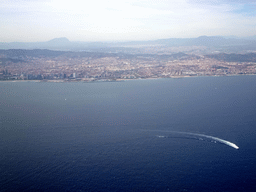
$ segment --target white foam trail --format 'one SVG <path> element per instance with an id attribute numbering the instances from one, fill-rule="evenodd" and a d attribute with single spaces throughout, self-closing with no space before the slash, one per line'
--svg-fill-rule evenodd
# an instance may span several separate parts
<path id="1" fill-rule="evenodd" d="M 217 141 L 224 144 L 234 148 L 237 149 L 239 149 L 239 147 L 235 144 L 229 141 L 228 141 L 215 137 L 202 134 L 199 134 L 187 132 L 169 131 L 155 130 L 154 130 L 149 130 L 152 131 L 167 132 L 182 134 L 196 136 L 203 137 L 214 140 L 215 141 Z M 145 129 L 144 131 L 146 131 Z M 149 131 L 148 129 L 147 131 Z M 200 141 L 200 138 L 199 139 Z"/>
<path id="2" fill-rule="evenodd" d="M 177 133 L 182 133 L 192 135 L 199 136 L 211 139 L 227 145 L 232 147 L 236 149 L 239 149 L 239 147 L 235 144 L 231 142 L 225 140 L 215 137 L 202 134 L 189 133 L 183 132 L 179 132 Z"/>
<path id="3" fill-rule="evenodd" d="M 165 138 L 167 136 L 157 135 L 157 137 L 161 138 Z"/>

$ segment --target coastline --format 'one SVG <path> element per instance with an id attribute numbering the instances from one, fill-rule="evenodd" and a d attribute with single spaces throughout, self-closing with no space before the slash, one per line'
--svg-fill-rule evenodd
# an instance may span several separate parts
<path id="1" fill-rule="evenodd" d="M 122 82 L 136 80 L 148 80 L 167 79 L 176 79 L 187 78 L 206 77 L 222 77 L 241 76 L 245 76 L 256 75 L 256 74 L 230 74 L 228 75 L 214 75 L 196 76 L 197 75 L 189 76 L 190 75 L 184 76 L 177 76 L 163 77 L 159 77 L 153 78 L 155 77 L 143 78 L 125 79 L 91 79 L 85 78 L 87 79 L 82 79 L 62 80 L 64 79 L 60 80 L 0 80 L 0 84 L 2 82 L 10 82 L 14 83 L 19 82 L 24 82 L 43 83 L 61 83 L 80 82 L 86 83 L 101 82 Z"/>

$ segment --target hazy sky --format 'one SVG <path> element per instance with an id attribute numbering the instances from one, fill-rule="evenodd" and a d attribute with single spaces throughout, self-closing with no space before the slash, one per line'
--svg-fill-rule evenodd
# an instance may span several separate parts
<path id="1" fill-rule="evenodd" d="M 249 36 L 256 35 L 256 5 L 255 0 L 150 0 L 71 0 L 67 1 L 63 0 L 0 0 L 0 42 L 25 41 L 23 42 L 36 41 L 46 41 L 58 37 L 66 37 L 72 41 L 100 41 L 133 40 L 145 40 L 177 37 L 197 37 L 203 35 L 213 36 L 218 35 L 228 36 L 232 35 L 241 36 Z"/>

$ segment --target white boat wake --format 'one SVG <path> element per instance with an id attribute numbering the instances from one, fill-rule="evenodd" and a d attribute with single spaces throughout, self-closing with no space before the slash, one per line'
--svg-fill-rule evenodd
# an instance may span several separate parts
<path id="1" fill-rule="evenodd" d="M 175 132 L 173 133 L 185 134 L 194 136 L 199 137 L 198 139 L 201 140 L 203 139 L 202 138 L 206 138 L 213 140 L 214 141 L 215 141 L 219 142 L 234 148 L 237 149 L 239 149 L 239 147 L 235 144 L 229 141 L 225 140 L 215 137 L 202 134 L 191 133 L 187 132 Z M 200 136 L 201 137 L 202 137 L 201 139 Z"/>
<path id="2" fill-rule="evenodd" d="M 239 149 L 239 147 L 235 144 L 229 141 L 215 137 L 202 134 L 193 133 L 187 132 L 169 131 L 153 130 L 149 130 L 152 131 L 165 132 L 172 133 L 172 135 L 166 136 L 157 135 L 157 137 L 162 138 L 185 138 L 190 139 L 205 140 L 205 138 L 210 139 L 210 141 L 216 143 L 218 142 L 229 146 L 236 149 Z M 150 131 L 148 130 L 143 130 L 146 131 Z"/>

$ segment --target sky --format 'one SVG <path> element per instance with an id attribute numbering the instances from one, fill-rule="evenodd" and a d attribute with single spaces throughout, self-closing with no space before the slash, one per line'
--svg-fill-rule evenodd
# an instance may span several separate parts
<path id="1" fill-rule="evenodd" d="M 51 40 L 53 38 L 66 37 L 71 41 L 120 41 L 143 40 L 150 40 L 170 38 L 192 38 L 204 35 L 211 36 L 233 36 L 243 37 L 256 35 L 256 5 L 255 0 L 155 0 L 71 0 L 67 1 L 63 0 L 0 0 L 0 42 L 38 42 Z"/>

